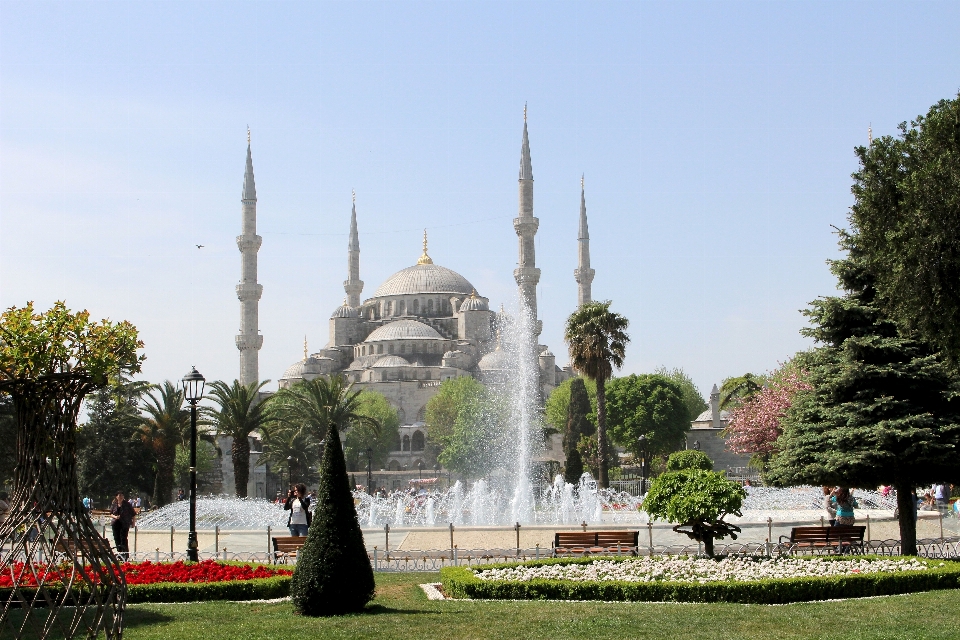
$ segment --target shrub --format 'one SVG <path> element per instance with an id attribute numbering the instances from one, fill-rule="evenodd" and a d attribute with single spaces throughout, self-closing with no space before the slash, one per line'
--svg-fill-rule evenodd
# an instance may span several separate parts
<path id="1" fill-rule="evenodd" d="M 235 600 L 239 601 L 281 598 L 290 595 L 291 576 L 275 576 L 277 577 L 250 580 L 201 583 L 163 583 L 130 585 L 127 589 L 126 603 L 146 603 L 163 602 L 167 603 L 221 600 Z M 53 599 L 63 597 L 63 589 L 58 587 L 46 587 Z M 37 590 L 34 586 L 20 589 L 20 593 L 29 598 L 33 598 Z M 0 589 L 0 599 L 8 599 L 10 589 Z"/>
<path id="2" fill-rule="evenodd" d="M 713 556 L 714 540 L 729 536 L 735 540 L 740 528 L 722 520 L 726 514 L 741 515 L 739 510 L 746 495 L 744 489 L 739 484 L 726 479 L 723 473 L 694 469 L 669 471 L 657 477 L 653 482 L 642 504 L 642 508 L 652 517 L 665 519 L 678 524 L 672 529 L 704 544 L 704 552 L 709 556 Z"/>
<path id="3" fill-rule="evenodd" d="M 673 453 L 669 457 L 666 465 L 667 471 L 694 470 L 713 471 L 713 463 L 706 454 L 698 450 L 690 449 Z"/>
<path id="4" fill-rule="evenodd" d="M 710 582 L 701 584 L 676 582 L 569 581 L 563 580 L 497 581 L 481 580 L 467 567 L 448 567 L 441 569 L 441 579 L 445 593 L 455 598 L 558 600 L 649 601 L 722 602 L 757 604 L 774 604 L 842 598 L 864 597 L 960 588 L 960 562 L 938 563 L 926 561 L 931 567 L 928 571 L 917 572 L 864 574 L 815 578 L 795 578 L 732 582 Z M 551 560 L 526 563 L 513 563 L 484 566 L 495 567 L 577 562 L 592 563 L 593 559 Z"/>
<path id="5" fill-rule="evenodd" d="M 299 553 L 291 584 L 291 594 L 296 610 L 305 615 L 316 616 L 340 615 L 360 611 L 374 597 L 375 587 L 373 572 L 366 551 L 347 475 L 344 456 L 336 424 L 331 423 L 327 434 L 316 507 L 306 541 Z"/>

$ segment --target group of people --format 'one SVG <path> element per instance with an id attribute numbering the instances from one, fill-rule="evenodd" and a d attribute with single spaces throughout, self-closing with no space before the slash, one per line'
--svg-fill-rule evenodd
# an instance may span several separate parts
<path id="1" fill-rule="evenodd" d="M 830 526 L 851 526 L 856 523 L 854 510 L 858 505 L 857 501 L 848 488 L 844 487 L 837 487 L 823 486 L 823 508 L 826 513 Z"/>

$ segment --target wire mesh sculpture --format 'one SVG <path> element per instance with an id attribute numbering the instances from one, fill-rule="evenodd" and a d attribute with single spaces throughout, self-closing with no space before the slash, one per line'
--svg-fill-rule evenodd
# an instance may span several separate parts
<path id="1" fill-rule="evenodd" d="M 0 568 L 13 587 L 0 586 L 3 608 L 0 614 L 0 638 L 96 637 L 102 633 L 108 638 L 121 638 L 126 586 L 120 560 L 95 527 L 79 496 L 76 461 L 76 420 L 84 396 L 95 387 L 88 375 L 68 372 L 27 379 L 0 381 L 0 390 L 12 396 L 18 421 L 18 454 L 13 497 L 8 518 L 0 524 Z"/>

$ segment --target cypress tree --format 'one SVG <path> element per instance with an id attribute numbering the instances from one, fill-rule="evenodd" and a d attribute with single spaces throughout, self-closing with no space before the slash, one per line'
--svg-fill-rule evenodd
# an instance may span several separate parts
<path id="1" fill-rule="evenodd" d="M 779 453 L 773 459 L 765 479 L 775 485 L 814 484 L 872 488 L 882 484 L 895 486 L 900 514 L 901 551 L 905 555 L 916 555 L 916 527 L 913 498 L 915 488 L 929 483 L 960 481 L 960 404 L 957 375 L 930 345 L 902 331 L 884 311 L 884 302 L 877 294 L 874 278 L 868 270 L 853 236 L 843 235 L 843 247 L 849 251 L 848 259 L 831 262 L 831 268 L 847 295 L 816 300 L 806 312 L 813 326 L 803 332 L 821 345 L 800 358 L 800 365 L 808 371 L 811 390 L 798 392 L 784 420 L 784 433 L 778 441 Z"/>
<path id="2" fill-rule="evenodd" d="M 299 553 L 291 584 L 291 595 L 296 610 L 304 616 L 327 616 L 358 612 L 374 597 L 375 589 L 374 575 L 366 551 L 349 484 L 343 451 L 337 427 L 331 423 L 326 436 L 326 445 L 322 461 L 316 506 L 306 542 Z"/>
<path id="3" fill-rule="evenodd" d="M 566 424 L 563 441 L 566 461 L 564 474 L 566 482 L 577 484 L 584 470 L 582 458 L 577 448 L 581 435 L 589 435 L 593 433 L 594 427 L 587 417 L 591 410 L 589 398 L 583 378 L 575 378 L 571 382 Z"/>

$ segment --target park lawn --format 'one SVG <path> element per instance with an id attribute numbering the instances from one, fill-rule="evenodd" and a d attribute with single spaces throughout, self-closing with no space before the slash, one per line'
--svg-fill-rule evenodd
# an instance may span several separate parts
<path id="1" fill-rule="evenodd" d="M 465 640 L 486 638 L 572 640 L 643 638 L 696 640 L 771 638 L 778 640 L 823 638 L 862 639 L 952 639 L 960 637 L 956 613 L 957 591 L 941 591 L 870 599 L 772 606 L 725 604 L 652 603 L 428 601 L 418 584 L 439 581 L 436 573 L 376 573 L 377 597 L 365 614 L 319 619 L 296 616 L 289 601 L 275 604 L 213 602 L 189 604 L 131 604 L 125 616 L 127 640 L 211 640 L 215 638 L 266 639 L 383 638 L 433 638 Z"/>

